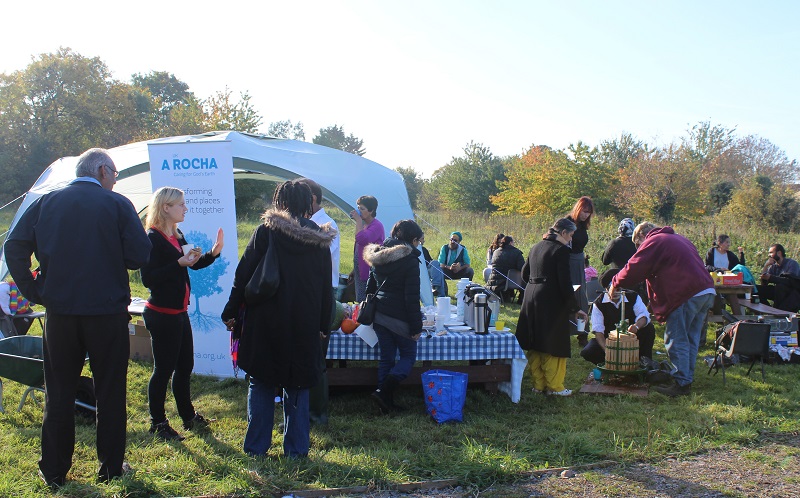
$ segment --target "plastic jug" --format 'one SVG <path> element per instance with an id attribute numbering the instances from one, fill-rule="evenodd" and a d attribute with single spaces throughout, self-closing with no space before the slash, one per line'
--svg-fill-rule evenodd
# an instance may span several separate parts
<path id="1" fill-rule="evenodd" d="M 456 299 L 457 303 L 457 309 L 456 314 L 458 319 L 462 321 L 464 320 L 465 307 L 464 296 L 464 292 L 466 288 L 470 283 L 470 280 L 467 278 L 461 278 L 457 285 Z"/>

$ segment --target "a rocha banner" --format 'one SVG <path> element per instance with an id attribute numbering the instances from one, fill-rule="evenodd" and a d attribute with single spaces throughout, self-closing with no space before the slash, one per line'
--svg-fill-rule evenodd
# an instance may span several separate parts
<path id="1" fill-rule="evenodd" d="M 204 253 L 212 248 L 219 228 L 224 230 L 224 247 L 219 258 L 208 267 L 198 270 L 189 269 L 191 284 L 191 295 L 188 311 L 193 332 L 195 357 L 194 372 L 221 377 L 233 377 L 233 371 L 230 360 L 230 336 L 220 318 L 221 312 L 227 301 L 232 284 L 238 257 L 232 150 L 230 142 L 172 142 L 148 144 L 151 178 L 153 191 L 165 185 L 183 190 L 187 209 L 184 222 L 179 225 L 188 243 L 201 248 Z"/>

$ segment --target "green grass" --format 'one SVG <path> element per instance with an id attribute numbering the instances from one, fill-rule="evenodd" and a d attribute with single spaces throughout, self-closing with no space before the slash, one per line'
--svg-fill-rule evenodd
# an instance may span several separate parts
<path id="1" fill-rule="evenodd" d="M 503 393 L 493 396 L 476 387 L 469 390 L 462 424 L 437 425 L 424 411 L 421 388 L 402 388 L 398 400 L 410 410 L 394 418 L 379 416 L 366 391 L 335 391 L 331 398 L 331 423 L 325 427 L 312 427 L 311 456 L 303 462 L 282 458 L 282 437 L 275 427 L 273 447 L 266 458 L 250 458 L 240 451 L 246 424 L 246 385 L 242 379 L 219 380 L 195 375 L 192 387 L 197 410 L 217 419 L 210 434 L 189 436 L 183 443 L 164 443 L 149 435 L 146 391 L 151 365 L 132 361 L 128 379 L 128 441 L 126 458 L 136 470 L 135 474 L 107 485 L 95 483 L 96 461 L 93 426 L 79 424 L 70 483 L 60 493 L 71 496 L 104 496 L 271 495 L 291 490 L 369 485 L 382 489 L 403 482 L 452 478 L 471 490 L 519 480 L 525 471 L 609 460 L 626 462 L 651 461 L 723 447 L 748 447 L 761 432 L 788 433 L 800 431 L 798 416 L 798 365 L 767 365 L 764 383 L 757 368 L 745 378 L 746 367 L 736 366 L 727 371 L 727 387 L 723 387 L 721 376 L 709 376 L 698 360 L 693 395 L 673 400 L 655 393 L 643 398 L 630 396 L 603 397 L 584 395 L 553 399 L 531 394 L 527 374 L 520 404 L 513 404 Z M 5 414 L 0 416 L 0 496 L 39 496 L 48 494 L 36 475 L 40 446 L 41 407 L 29 402 L 19 414 L 14 410 L 25 386 L 9 381 L 4 383 Z M 535 220 L 509 219 L 493 226 L 494 218 L 477 216 L 467 219 L 429 214 L 427 220 L 442 230 L 426 229 L 429 246 L 435 254 L 451 229 L 461 229 L 480 266 L 491 232 L 511 232 L 524 253 L 544 230 Z M 577 390 L 592 369 L 574 347 L 567 369 L 567 387 Z M 351 267 L 353 224 L 342 218 L 342 273 Z M 616 226 L 615 220 L 598 220 L 591 233 L 590 255 L 605 246 L 599 235 Z M 510 304 L 501 308 L 501 317 L 514 331 L 520 306 Z M 256 222 L 240 224 L 240 250 L 244 247 Z M 656 352 L 663 353 L 662 328 L 657 326 Z M 169 396 L 167 406 L 168 417 L 180 420 Z M 146 296 L 146 291 L 134 281 L 133 295 Z M 701 350 L 700 357 L 711 354 L 710 345 Z"/>

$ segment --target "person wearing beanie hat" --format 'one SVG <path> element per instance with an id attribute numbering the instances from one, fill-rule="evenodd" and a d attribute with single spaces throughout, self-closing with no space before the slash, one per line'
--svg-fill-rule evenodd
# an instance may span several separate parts
<path id="1" fill-rule="evenodd" d="M 447 278 L 457 280 L 461 278 L 467 278 L 471 280 L 474 275 L 474 271 L 470 265 L 471 261 L 467 249 L 460 242 L 464 239 L 460 231 L 453 231 L 450 235 L 449 243 L 442 246 L 438 258 L 441 269 Z"/>
<path id="2" fill-rule="evenodd" d="M 609 293 L 608 289 L 614 275 L 618 273 L 620 269 L 609 269 L 600 276 L 601 285 L 608 291 L 597 297 L 593 304 L 591 316 L 591 330 L 595 335 L 581 351 L 581 356 L 592 364 L 596 365 L 605 362 L 606 339 L 609 332 L 615 329 L 621 318 L 620 307 L 623 300 L 625 301 L 625 318 L 629 322 L 628 332 L 636 334 L 639 341 L 639 356 L 652 357 L 652 352 L 655 336 L 655 330 L 646 307 L 641 298 L 636 292 L 630 291 Z"/>

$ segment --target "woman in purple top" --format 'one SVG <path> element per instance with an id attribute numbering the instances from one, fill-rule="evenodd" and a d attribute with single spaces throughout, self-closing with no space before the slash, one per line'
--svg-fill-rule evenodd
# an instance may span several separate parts
<path id="1" fill-rule="evenodd" d="M 354 278 L 357 303 L 363 301 L 366 295 L 366 288 L 370 270 L 369 264 L 363 259 L 363 250 L 369 244 L 381 244 L 385 238 L 384 226 L 376 218 L 378 202 L 374 196 L 360 196 L 357 201 L 357 209 L 350 212 L 350 217 L 356 222 L 356 229 L 354 251 Z"/>

